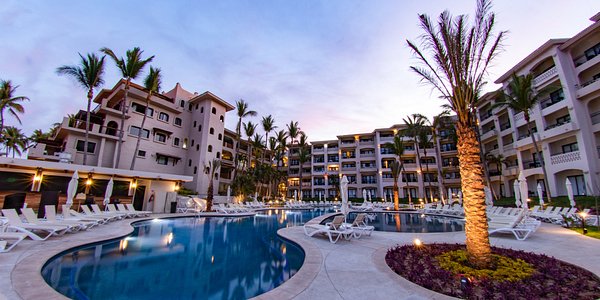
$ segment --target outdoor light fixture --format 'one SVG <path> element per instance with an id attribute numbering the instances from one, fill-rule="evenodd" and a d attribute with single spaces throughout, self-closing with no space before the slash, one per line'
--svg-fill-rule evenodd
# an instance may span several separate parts
<path id="1" fill-rule="evenodd" d="M 413 242 L 414 246 L 419 247 L 423 245 L 422 241 L 418 238 L 415 238 Z"/>
<path id="2" fill-rule="evenodd" d="M 587 228 L 585 226 L 585 220 L 588 214 L 585 212 L 581 212 L 580 214 L 582 221 L 581 219 L 582 227 L 582 232 L 585 236 L 587 233 Z"/>

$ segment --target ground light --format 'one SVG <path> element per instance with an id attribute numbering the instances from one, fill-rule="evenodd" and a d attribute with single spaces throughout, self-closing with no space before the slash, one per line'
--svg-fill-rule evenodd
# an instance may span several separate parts
<path id="1" fill-rule="evenodd" d="M 581 212 L 580 214 L 582 221 L 581 219 L 582 227 L 582 232 L 585 236 L 587 233 L 587 228 L 585 226 L 585 220 L 587 216 L 587 213 L 585 212 Z"/>
<path id="2" fill-rule="evenodd" d="M 419 247 L 423 245 L 423 243 L 419 238 L 415 238 L 413 241 L 413 243 L 415 247 Z"/>

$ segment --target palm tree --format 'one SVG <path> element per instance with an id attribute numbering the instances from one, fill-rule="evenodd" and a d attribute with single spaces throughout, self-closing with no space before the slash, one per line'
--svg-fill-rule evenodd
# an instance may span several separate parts
<path id="1" fill-rule="evenodd" d="M 299 171 L 300 185 L 300 195 L 302 195 L 302 184 L 303 168 L 303 164 L 310 161 L 310 157 L 311 157 L 309 149 L 308 140 L 308 138 L 304 132 L 300 132 L 300 137 L 298 141 L 299 153 L 298 152 L 299 157 L 298 158 L 300 167 Z M 312 185 L 312 180 L 311 183 Z"/>
<path id="2" fill-rule="evenodd" d="M 508 107 L 517 113 L 522 112 L 527 125 L 528 133 L 532 140 L 535 150 L 540 161 L 544 176 L 544 182 L 547 200 L 549 202 L 551 202 L 551 196 L 548 181 L 548 177 L 545 164 L 544 157 L 541 153 L 537 142 L 535 136 L 531 122 L 531 110 L 539 103 L 540 99 L 543 95 L 547 94 L 546 90 L 540 91 L 536 91 L 533 86 L 533 74 L 529 74 L 525 76 L 518 76 L 513 73 L 511 77 L 511 81 L 508 86 L 508 94 L 501 90 L 498 92 L 499 100 L 492 107 Z"/>
<path id="3" fill-rule="evenodd" d="M 278 142 L 277 152 L 276 157 L 277 155 L 277 166 L 279 169 L 280 163 L 280 162 L 283 163 L 283 159 L 285 155 L 285 151 L 287 146 L 287 140 L 288 136 L 286 131 L 283 129 L 279 131 L 278 131 L 276 136 L 277 144 Z"/>
<path id="4" fill-rule="evenodd" d="M 438 184 L 439 192 L 442 202 L 444 202 L 444 195 L 445 189 L 443 181 L 442 168 L 441 164 L 442 160 L 440 150 L 439 138 L 438 134 L 439 130 L 443 130 L 451 124 L 449 114 L 451 113 L 446 109 L 437 115 L 433 117 L 433 121 L 428 125 L 431 130 L 431 137 L 433 145 L 435 150 L 434 152 L 436 156 L 437 168 Z"/>
<path id="5" fill-rule="evenodd" d="M 257 124 L 254 124 L 250 121 L 246 122 L 248 123 L 243 123 L 244 131 L 247 137 L 248 145 L 247 153 L 248 159 L 247 166 L 248 170 L 252 165 L 252 146 L 251 139 L 252 137 L 255 133 L 257 126 Z"/>
<path id="6" fill-rule="evenodd" d="M 401 134 L 396 134 L 393 139 L 393 143 L 387 143 L 383 146 L 393 151 L 391 152 L 396 156 L 396 160 L 392 163 L 391 168 L 392 174 L 394 181 L 393 191 L 394 195 L 394 210 L 399 210 L 399 195 L 398 180 L 402 171 L 404 169 L 404 165 L 402 160 L 402 156 L 405 150 L 404 145 L 403 139 Z M 412 199 L 409 191 L 408 195 L 409 199 L 409 204 L 412 204 Z M 408 182 L 405 183 L 408 189 Z"/>
<path id="7" fill-rule="evenodd" d="M 418 114 L 413 114 L 403 118 L 406 128 L 403 130 L 403 134 L 413 139 L 413 144 L 415 148 L 417 160 L 418 168 L 419 168 L 418 173 L 421 177 L 420 180 L 423 181 L 423 173 L 421 161 L 420 156 L 420 141 L 420 137 L 424 129 L 425 123 L 425 116 Z"/>
<path id="8" fill-rule="evenodd" d="M 262 165 L 263 162 L 259 160 L 259 156 L 261 156 L 261 152 L 265 152 L 264 151 L 266 147 L 265 143 L 263 141 L 262 136 L 257 133 L 255 133 L 252 140 L 251 139 L 251 143 L 256 159 L 256 165 Z"/>
<path id="9" fill-rule="evenodd" d="M 3 132 L 4 126 L 4 116 L 5 110 L 11 115 L 21 124 L 21 119 L 20 121 L 19 115 L 24 113 L 24 108 L 20 102 L 29 101 L 29 98 L 22 96 L 13 96 L 19 86 L 13 86 L 11 80 L 0 80 L 0 132 Z"/>
<path id="10" fill-rule="evenodd" d="M 207 211 L 212 211 L 213 198 L 215 174 L 218 169 L 219 169 L 221 165 L 221 161 L 218 159 L 213 159 L 213 160 L 209 162 L 207 166 L 205 166 L 205 170 L 207 175 L 210 174 L 209 179 L 209 184 L 207 190 Z"/>
<path id="11" fill-rule="evenodd" d="M 149 106 L 151 97 L 152 97 L 153 93 L 158 93 L 160 89 L 161 85 L 162 76 L 160 68 L 153 68 L 151 65 L 149 72 L 144 81 L 144 86 L 147 91 L 145 111 L 147 111 Z M 142 120 L 140 128 L 142 128 L 138 132 L 135 150 L 133 154 L 130 170 L 134 170 L 136 160 L 139 149 L 141 138 L 142 132 L 147 118 L 147 114 L 144 114 Z"/>
<path id="12" fill-rule="evenodd" d="M 290 144 L 294 144 L 294 140 L 297 138 L 300 133 L 300 130 L 297 121 L 290 121 L 290 124 L 287 125 L 288 132 L 288 136 L 291 140 Z"/>
<path id="13" fill-rule="evenodd" d="M 236 102 L 236 113 L 238 117 L 238 121 L 236 126 L 237 142 L 235 155 L 234 160 L 234 170 L 233 179 L 235 179 L 237 174 L 238 168 L 238 164 L 239 158 L 238 160 L 240 145 L 241 135 L 242 123 L 242 119 L 248 117 L 252 117 L 257 115 L 257 112 L 249 109 L 248 103 L 245 100 L 241 99 Z M 255 133 L 253 132 L 250 136 L 251 136 Z"/>
<path id="14" fill-rule="evenodd" d="M 268 142 L 269 142 L 269 138 L 268 137 L 269 133 L 277 128 L 279 128 L 274 124 L 275 122 L 271 115 L 266 116 L 268 117 L 263 117 L 261 122 L 262 124 L 263 129 L 265 132 L 265 141 Z M 263 161 L 264 161 L 266 153 L 266 150 L 263 154 Z"/>
<path id="15" fill-rule="evenodd" d="M 478 0 L 474 23 L 470 24 L 466 15 L 454 17 L 447 11 L 440 14 L 437 24 L 431 22 L 430 18 L 423 14 L 419 16 L 420 24 L 424 32 L 420 45 L 406 41 L 421 64 L 410 68 L 420 76 L 422 81 L 429 84 L 440 94 L 441 98 L 446 99 L 457 116 L 456 130 L 458 137 L 458 153 L 466 223 L 465 225 L 466 243 L 470 263 L 478 267 L 490 266 L 492 259 L 488 231 L 483 183 L 483 171 L 477 137 L 474 110 L 480 92 L 485 82 L 484 76 L 490 63 L 496 56 L 505 32 L 495 33 L 495 16 L 491 9 L 491 2 L 487 0 Z"/>
<path id="16" fill-rule="evenodd" d="M 4 128 L 2 135 L 4 143 L 6 148 L 6 155 L 8 158 L 8 154 L 11 150 L 13 159 L 16 154 L 21 155 L 22 151 L 26 149 L 28 140 L 26 136 L 22 132 L 21 130 L 12 126 L 8 126 Z"/>
<path id="17" fill-rule="evenodd" d="M 94 89 L 100 87 L 104 82 L 103 78 L 104 72 L 104 62 L 105 56 L 99 57 L 94 53 L 88 53 L 86 58 L 80 54 L 79 55 L 81 60 L 79 65 L 64 65 L 56 69 L 56 72 L 60 75 L 66 75 L 75 80 L 78 85 L 87 90 L 87 99 L 86 120 L 83 157 L 83 165 L 86 165 L 87 161 L 90 120 L 91 103 L 94 95 Z"/>
<path id="18" fill-rule="evenodd" d="M 39 129 L 35 129 L 32 134 L 28 139 L 28 146 L 27 148 L 35 147 L 40 141 L 50 138 L 52 136 L 50 131 L 46 133 Z"/>
<path id="19" fill-rule="evenodd" d="M 99 50 L 112 58 L 121 74 L 126 80 L 124 98 L 121 104 L 121 118 L 118 144 L 117 155 L 114 167 L 118 168 L 119 166 L 124 133 L 124 124 L 126 116 L 126 112 L 128 105 L 127 100 L 131 81 L 136 79 L 141 73 L 144 67 L 153 60 L 154 56 L 152 56 L 146 59 L 142 59 L 143 52 L 138 46 L 126 51 L 126 59 L 117 57 L 111 49 L 104 47 Z M 144 114 L 147 114 L 146 110 Z"/>

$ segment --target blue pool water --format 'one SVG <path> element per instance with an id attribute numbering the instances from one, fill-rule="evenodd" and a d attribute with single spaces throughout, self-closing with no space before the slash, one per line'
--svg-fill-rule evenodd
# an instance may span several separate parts
<path id="1" fill-rule="evenodd" d="M 374 226 L 377 231 L 420 233 L 451 232 L 460 231 L 464 231 L 464 219 L 454 217 L 450 217 L 401 212 L 367 212 L 368 225 Z M 352 223 L 358 213 L 352 213 L 347 216 L 347 222 Z M 330 217 L 323 222 L 330 222 L 334 217 Z"/>
<path id="2" fill-rule="evenodd" d="M 236 218 L 178 218 L 143 221 L 134 224 L 134 233 L 124 238 L 88 245 L 67 251 L 51 259 L 42 269 L 42 276 L 49 285 L 65 296 L 76 299 L 246 299 L 266 292 L 278 286 L 295 274 L 303 263 L 304 254 L 298 246 L 277 236 L 276 231 L 281 228 L 301 225 L 313 218 L 331 211 L 321 210 L 299 211 L 269 210 L 252 217 Z"/>

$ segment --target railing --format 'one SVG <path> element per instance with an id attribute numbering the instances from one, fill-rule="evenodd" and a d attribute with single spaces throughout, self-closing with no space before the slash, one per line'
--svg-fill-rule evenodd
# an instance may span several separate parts
<path id="1" fill-rule="evenodd" d="M 580 89 L 592 84 L 597 81 L 600 80 L 600 77 L 596 78 L 594 78 L 588 81 L 578 85 L 576 85 L 577 90 L 578 89 Z"/>
<path id="2" fill-rule="evenodd" d="M 369 153 L 362 153 L 361 152 L 360 157 L 374 157 L 375 155 L 375 153 L 371 153 L 373 152 Z"/>
<path id="3" fill-rule="evenodd" d="M 570 119 L 569 121 L 562 122 L 558 122 L 554 124 L 550 125 L 545 128 L 545 130 L 549 130 L 566 124 L 571 123 Z"/>
<path id="4" fill-rule="evenodd" d="M 373 140 L 361 140 L 360 139 L 359 144 L 363 145 L 366 144 L 371 144 L 375 141 Z"/>
<path id="5" fill-rule="evenodd" d="M 506 123 L 501 123 L 500 125 L 500 129 L 503 130 L 505 130 L 511 128 L 511 126 L 510 122 L 504 122 Z"/>
<path id="6" fill-rule="evenodd" d="M 481 115 L 481 121 L 487 120 L 489 118 L 493 116 L 492 112 L 490 111 L 486 111 L 488 112 L 483 115 Z"/>
<path id="7" fill-rule="evenodd" d="M 482 135 L 484 135 L 489 132 L 493 131 L 495 128 L 493 125 L 492 127 L 491 127 L 488 129 L 483 129 L 482 131 Z"/>
<path id="8" fill-rule="evenodd" d="M 509 143 L 511 144 L 507 144 L 503 146 L 503 151 L 505 152 L 509 151 L 513 149 L 513 142 Z"/>
<path id="9" fill-rule="evenodd" d="M 346 145 L 355 144 L 355 141 L 353 140 L 351 141 L 341 141 L 342 146 L 343 145 Z"/>
<path id="10" fill-rule="evenodd" d="M 573 162 L 581 160 L 580 152 L 578 151 L 574 151 L 572 152 L 564 153 L 551 156 L 551 163 L 552 165 Z"/>
<path id="11" fill-rule="evenodd" d="M 598 112 L 595 112 L 591 114 L 590 115 L 591 121 L 593 125 L 600 123 L 600 111 L 596 111 Z"/>
<path id="12" fill-rule="evenodd" d="M 375 184 L 378 182 L 375 180 L 361 180 L 361 184 Z"/>
<path id="13" fill-rule="evenodd" d="M 320 159 L 318 160 L 314 160 L 313 163 L 324 163 L 324 159 Z"/>
<path id="14" fill-rule="evenodd" d="M 356 157 L 357 156 L 353 155 L 348 156 L 342 155 L 342 159 L 355 159 Z"/>
<path id="15" fill-rule="evenodd" d="M 562 96 L 555 99 L 553 99 L 550 97 L 543 100 L 540 103 L 541 108 L 544 109 L 551 106 L 564 100 L 565 98 L 566 97 Z"/>
<path id="16" fill-rule="evenodd" d="M 349 166 L 347 167 L 342 167 L 342 170 L 355 170 L 356 168 L 356 166 L 351 166 L 351 167 Z"/>
<path id="17" fill-rule="evenodd" d="M 533 84 L 536 86 L 540 84 L 549 78 L 557 74 L 557 70 L 556 66 L 554 66 L 549 69 L 541 74 L 537 76 L 533 79 Z"/>
<path id="18" fill-rule="evenodd" d="M 521 112 L 519 113 L 514 116 L 515 121 L 520 121 L 518 120 L 524 119 L 524 112 Z"/>
<path id="19" fill-rule="evenodd" d="M 530 169 L 537 168 L 541 167 L 541 162 L 537 161 L 523 161 L 523 168 L 526 169 Z"/>

